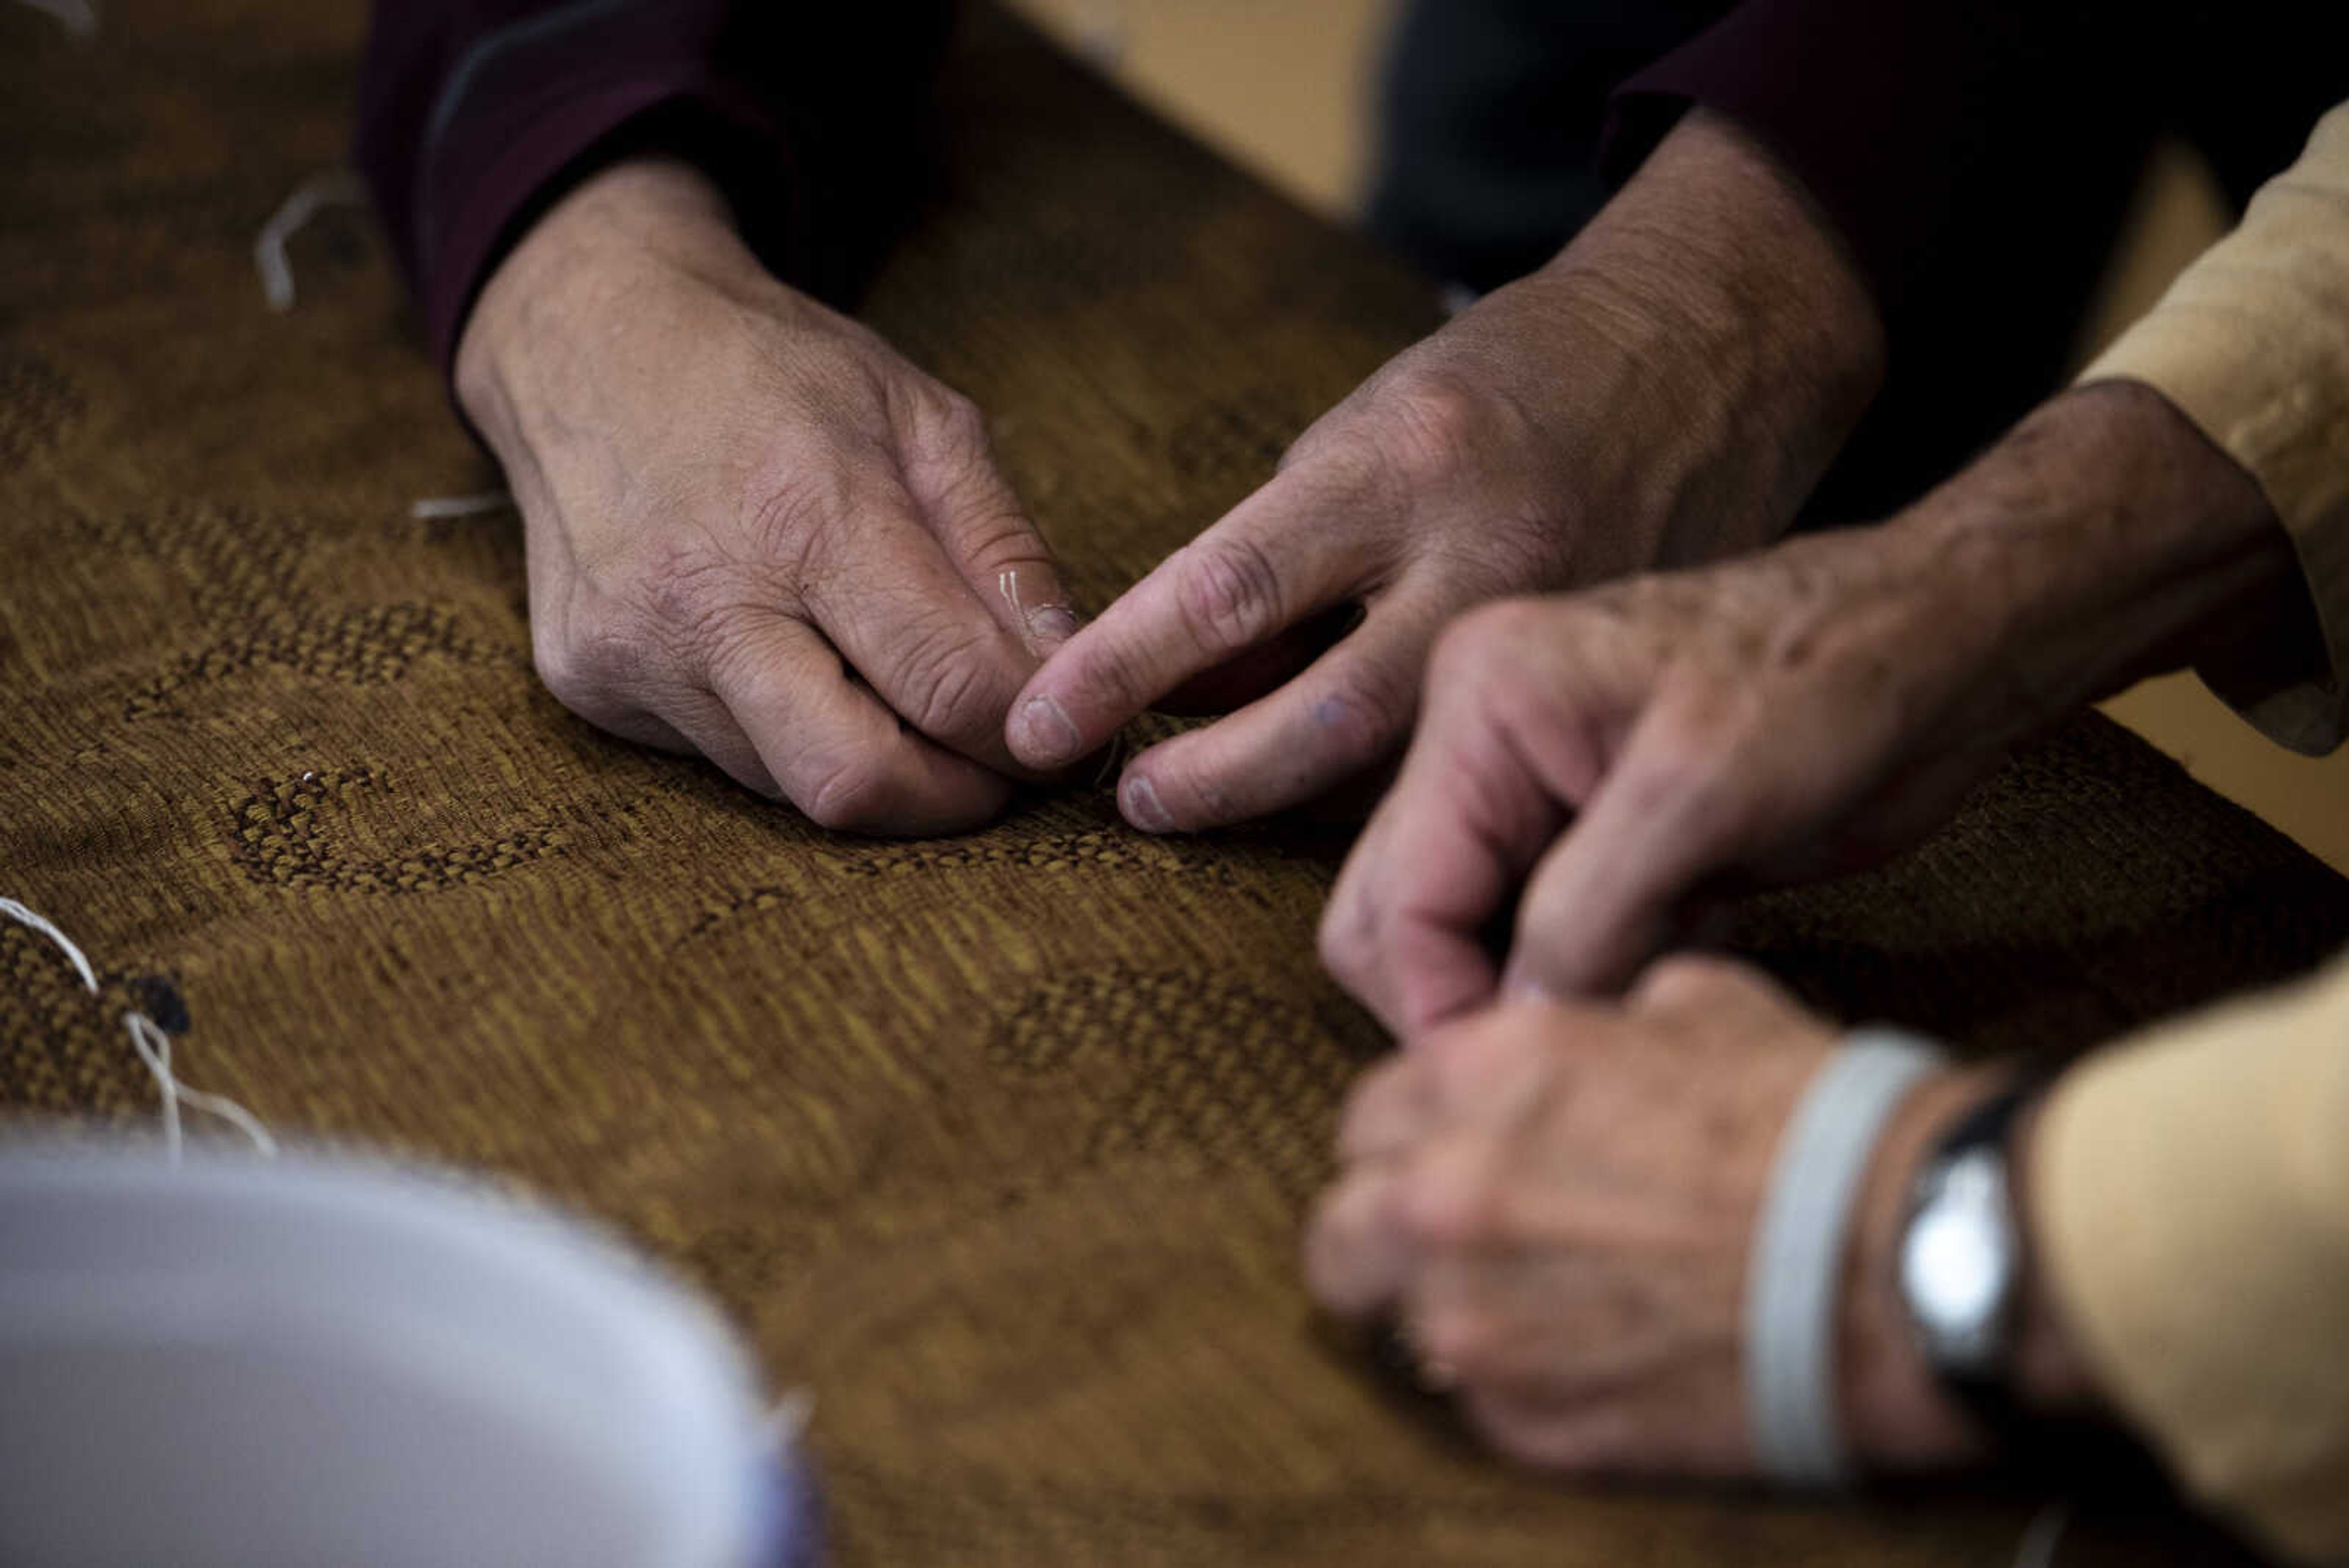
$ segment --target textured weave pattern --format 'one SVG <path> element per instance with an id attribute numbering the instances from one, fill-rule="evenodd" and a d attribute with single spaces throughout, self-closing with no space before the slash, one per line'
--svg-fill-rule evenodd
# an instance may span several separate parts
<path id="1" fill-rule="evenodd" d="M 76 49 L 40 15 L 0 8 L 0 888 L 50 914 L 90 949 L 106 992 L 93 1002 L 32 933 L 0 927 L 0 1107 L 144 1119 L 153 1096 L 114 1020 L 134 1002 L 175 1030 L 182 1071 L 294 1136 L 359 1138 L 478 1166 L 605 1218 L 717 1293 L 782 1382 L 807 1384 L 847 1564 L 1997 1563 L 2013 1546 L 2023 1500 L 1893 1499 L 1851 1512 L 1658 1493 L 1567 1491 L 1510 1476 L 1381 1393 L 1313 1334 L 1293 1254 L 1346 1078 L 1382 1043 L 1316 970 L 1310 935 L 1340 844 L 1291 830 L 1160 843 L 1123 831 L 1101 792 L 1040 802 L 992 830 L 950 843 L 879 844 L 827 836 L 693 764 L 616 744 L 566 716 L 532 680 L 513 519 L 411 522 L 410 500 L 494 484 L 451 421 L 387 266 L 356 215 L 330 213 L 295 242 L 300 308 L 266 315 L 248 257 L 254 231 L 299 178 L 342 158 L 358 7 L 279 0 L 119 0 L 97 45 Z M 948 189 L 872 296 L 870 318 L 995 415 L 999 453 L 1093 607 L 1262 479 L 1286 440 L 1430 320 L 1411 283 L 1135 112 L 1005 21 L 976 17 L 947 86 Z M 2312 961 L 2349 935 L 2341 883 L 2117 731 L 2085 722 L 2008 771 L 1940 840 L 1879 876 L 1746 908 L 1735 940 L 1824 1004 L 2005 1045 L 2064 1047 Z M 2109 1520 L 2085 1527 L 2066 1562 L 2209 1562 L 2207 1540 Z"/>

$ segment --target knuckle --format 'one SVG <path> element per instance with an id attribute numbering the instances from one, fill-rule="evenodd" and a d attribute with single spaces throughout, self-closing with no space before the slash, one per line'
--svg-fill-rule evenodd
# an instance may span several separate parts
<path id="1" fill-rule="evenodd" d="M 1473 1382 L 1485 1378 L 1497 1368 L 1506 1347 L 1506 1330 L 1496 1314 L 1487 1308 L 1467 1301 L 1448 1301 L 1422 1313 L 1413 1326 L 1421 1354 L 1447 1366 L 1462 1380 Z"/>
<path id="2" fill-rule="evenodd" d="M 985 421 L 976 402 L 955 387 L 918 372 L 910 378 L 906 388 L 916 421 L 949 439 L 985 438 Z"/>
<path id="3" fill-rule="evenodd" d="M 965 628 L 941 625 L 917 630 L 905 640 L 895 659 L 888 694 L 914 728 L 934 737 L 959 735 L 998 726 L 1008 710 L 1009 695 L 992 676 L 990 652 L 983 637 Z"/>
<path id="4" fill-rule="evenodd" d="M 1735 961 L 1717 955 L 1684 954 L 1662 958 L 1652 963 L 1639 980 L 1629 1001 L 1635 1010 L 1666 1012 L 1713 1013 L 1762 993 L 1752 973 Z"/>
<path id="5" fill-rule="evenodd" d="M 1702 955 L 1674 955 L 1659 960 L 1650 967 L 1640 989 L 1651 1002 L 1700 997 L 1723 988 L 1730 982 L 1732 969 L 1725 960 Z"/>
<path id="6" fill-rule="evenodd" d="M 1371 900 L 1361 892 L 1340 888 L 1325 909 L 1316 932 L 1317 954 L 1329 973 L 1350 991 L 1358 991 L 1362 982 L 1374 976 L 1371 958 L 1375 947 L 1375 910 Z"/>
<path id="7" fill-rule="evenodd" d="M 1402 1228 L 1418 1243 L 1431 1249 L 1470 1252 L 1505 1241 L 1507 1231 L 1507 1196 L 1501 1183 L 1494 1179 L 1484 1163 L 1454 1162 L 1418 1170 L 1408 1180 L 1402 1197 Z"/>
<path id="8" fill-rule="evenodd" d="M 1261 545 L 1237 535 L 1221 540 L 1198 542 L 1185 547 L 1178 581 L 1178 605 L 1191 637 L 1199 647 L 1214 654 L 1235 653 L 1253 644 L 1281 622 L 1282 587 L 1278 565 Z"/>
<path id="9" fill-rule="evenodd" d="M 535 632 L 533 638 L 533 664 L 542 685 L 565 708 L 578 712 L 584 701 L 592 700 L 591 677 L 568 639 L 552 632 Z"/>
<path id="10" fill-rule="evenodd" d="M 855 464 L 836 452 L 824 461 L 807 463 L 755 489 L 746 501 L 741 529 L 753 558 L 780 569 L 792 570 L 833 542 L 833 534 L 858 514 L 856 496 L 864 480 Z M 709 549 L 686 542 L 678 566 L 701 566 Z"/>
<path id="11" fill-rule="evenodd" d="M 887 822 L 888 793 L 886 776 L 867 759 L 850 759 L 823 771 L 813 783 L 801 808 L 812 823 L 827 830 L 852 833 L 876 831 Z"/>
<path id="12" fill-rule="evenodd" d="M 956 449 L 983 455 L 989 446 L 988 424 L 979 406 L 969 397 L 950 388 L 939 387 L 938 421 L 942 431 Z"/>
<path id="13" fill-rule="evenodd" d="M 1476 683 L 1521 661 L 1528 639 L 1541 635 L 1542 602 L 1533 598 L 1504 598 L 1485 603 L 1454 618 L 1438 633 L 1429 659 L 1430 686 Z"/>
<path id="14" fill-rule="evenodd" d="M 952 388 L 926 377 L 916 377 L 904 390 L 905 400 L 899 405 L 907 416 L 898 422 L 907 447 L 906 455 L 916 464 L 952 469 L 989 462 L 990 440 L 987 419 L 976 401 Z"/>
<path id="15" fill-rule="evenodd" d="M 649 636 L 631 617 L 598 612 L 567 618 L 559 628 L 533 632 L 533 659 L 535 671 L 550 693 L 568 710 L 597 722 L 625 702 L 626 693 L 651 684 L 647 678 L 654 658 Z"/>
<path id="16" fill-rule="evenodd" d="M 1450 481 L 1472 466 L 1479 446 L 1486 437 L 1493 417 L 1487 400 L 1456 377 L 1422 373 L 1400 379 L 1389 391 L 1387 439 L 1382 448 L 1387 462 L 1405 484 L 1416 487 Z"/>
<path id="17" fill-rule="evenodd" d="M 707 537 L 697 533 L 674 533 L 648 542 L 621 576 L 612 594 L 620 609 L 604 624 L 643 651 L 657 648 L 674 652 L 697 668 L 706 667 L 735 620 L 735 615 L 747 597 L 744 569 Z"/>
<path id="18" fill-rule="evenodd" d="M 1051 570 L 1049 553 L 1016 500 L 1004 492 L 991 472 L 981 472 L 962 482 L 961 493 L 948 495 L 956 551 L 981 578 L 992 585 L 1007 571 L 1018 570 L 1024 580 Z M 1040 585 L 1029 581 L 1022 587 L 1022 607 L 1033 607 L 1061 597 L 1056 581 Z"/>
<path id="19" fill-rule="evenodd" d="M 1648 734 L 1640 737 L 1640 758 L 1647 801 L 1658 805 L 1701 793 L 1712 787 L 1727 762 L 1722 732 L 1709 703 L 1699 706 L 1682 705 L 1660 715 Z"/>
<path id="20" fill-rule="evenodd" d="M 1747 741 L 1754 733 L 1735 709 L 1704 703 L 1678 707 L 1641 743 L 1637 801 L 1645 810 L 1671 812 L 1701 832 L 1740 831 L 1763 806 L 1761 794 L 1767 785 L 1766 771 Z"/>

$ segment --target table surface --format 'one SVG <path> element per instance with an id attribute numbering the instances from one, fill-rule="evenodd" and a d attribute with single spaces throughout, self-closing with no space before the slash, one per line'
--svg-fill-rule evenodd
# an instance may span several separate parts
<path id="1" fill-rule="evenodd" d="M 1159 842 L 1126 833 L 1099 789 L 1036 803 L 997 828 L 949 842 L 885 844 L 829 837 L 692 764 L 616 743 L 564 715 L 532 680 L 514 520 L 412 521 L 410 501 L 495 483 L 453 423 L 382 254 L 358 215 L 330 213 L 295 244 L 299 306 L 267 314 L 249 259 L 257 227 L 297 180 L 344 158 L 359 10 L 273 0 L 118 0 L 94 46 L 72 47 L 36 13 L 0 6 L 0 890 L 48 913 L 89 948 L 106 991 L 93 1002 L 30 932 L 0 929 L 0 1108 L 144 1121 L 152 1090 L 113 1022 L 134 1001 L 175 1027 L 185 1077 L 244 1102 L 284 1134 L 367 1141 L 480 1168 L 611 1220 L 722 1299 L 780 1385 L 810 1386 L 843 1563 L 2003 1564 L 2038 1499 L 1975 1483 L 1829 1507 L 1673 1490 L 1562 1488 L 1511 1474 L 1378 1388 L 1313 1332 L 1293 1254 L 1345 1082 L 1384 1043 L 1317 971 L 1310 933 L 1342 843 L 1302 828 Z M 947 73 L 946 192 L 876 284 L 868 319 L 990 410 L 1002 462 L 1094 607 L 1263 479 L 1287 440 L 1433 318 L 1422 286 L 1140 112 L 1012 22 L 979 10 Z M 1879 874 L 1746 906 L 1733 942 L 1844 1016 L 1891 1016 L 1989 1048 L 2072 1049 L 2199 1000 L 2302 970 L 2349 936 L 2349 888 L 2115 727 L 2084 719 L 2000 774 L 1947 834 Z M 2215 1562 L 2230 1549 L 2171 1512 L 2091 1507 L 2064 1562 Z"/>

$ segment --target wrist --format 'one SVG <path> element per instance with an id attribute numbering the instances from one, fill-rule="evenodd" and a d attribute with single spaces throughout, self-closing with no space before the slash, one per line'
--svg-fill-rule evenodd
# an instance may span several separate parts
<path id="1" fill-rule="evenodd" d="M 2101 1414 L 2103 1407 L 2095 1380 L 2054 1282 L 2032 1203 L 2033 1179 L 2048 1090 L 2044 1085 L 2020 1115 L 2011 1142 L 2011 1178 L 2016 1222 L 2023 1251 L 2023 1290 L 2017 1314 L 2014 1386 L 2018 1401 L 2033 1414 L 2057 1420 L 2075 1420 Z"/>
<path id="2" fill-rule="evenodd" d="M 1916 1179 L 1944 1134 L 1998 1088 L 1996 1075 L 1979 1068 L 1944 1071 L 1919 1086 L 1887 1122 L 1872 1155 L 1857 1209 L 1851 1246 L 1845 1262 L 1837 1366 L 1841 1417 L 1851 1449 L 1872 1467 L 1909 1470 L 1965 1462 L 1983 1451 L 1981 1438 L 1928 1365 L 1899 1288 L 1899 1256 Z"/>
<path id="3" fill-rule="evenodd" d="M 2139 383 L 2110 382 L 2075 389 L 2047 402 L 1974 463 L 1887 527 L 1903 542 L 1917 578 L 1938 601 L 1934 617 L 1986 655 L 1969 722 L 1983 735 L 2009 742 L 2075 706 L 2111 694 L 2142 677 L 2189 663 L 2240 634 L 2250 620 L 2271 636 L 2281 617 L 2256 608 L 2298 585 L 2290 543 L 2256 483 L 2166 399 Z"/>
<path id="4" fill-rule="evenodd" d="M 1910 1469 L 1969 1462 L 1987 1453 L 1986 1434 L 1949 1392 L 1925 1354 L 1899 1283 L 1900 1254 L 1920 1176 L 1955 1127 L 2013 1081 L 2009 1072 L 1990 1065 L 1943 1074 L 1919 1088 L 1888 1124 L 1879 1140 L 1862 1195 L 1844 1287 L 1842 1411 L 1855 1449 L 1880 1469 Z M 2053 1423 L 2075 1423 L 2098 1410 L 2095 1385 L 2051 1282 L 2033 1221 L 2031 1199 L 2032 1150 L 2044 1091 L 2019 1110 L 2007 1140 L 2007 1199 L 2020 1253 L 2005 1386 L 2016 1408 Z"/>
<path id="5" fill-rule="evenodd" d="M 1638 451 L 1622 452 L 1641 493 L 1636 514 L 1658 518 L 1655 566 L 1684 566 L 1769 541 L 1783 533 L 1873 398 L 1884 377 L 1885 342 L 1880 318 L 1861 275 L 1795 177 L 1731 120 L 1693 109 L 1590 226 L 1528 283 L 1551 294 L 1619 362 L 1614 375 L 1578 364 L 1574 379 L 1588 394 L 1588 429 L 1599 433 L 1627 426 L 1645 432 Z"/>
<path id="6" fill-rule="evenodd" d="M 612 319 L 649 280 L 686 274 L 714 282 L 765 280 L 764 273 L 736 231 L 730 209 L 716 185 L 692 166 L 673 158 L 649 157 L 621 161 L 585 180 L 549 207 L 505 254 L 479 291 L 459 342 L 453 379 L 460 406 L 495 447 L 513 430 L 512 407 L 515 389 L 543 379 L 530 371 L 535 358 L 567 356 L 585 326 Z"/>

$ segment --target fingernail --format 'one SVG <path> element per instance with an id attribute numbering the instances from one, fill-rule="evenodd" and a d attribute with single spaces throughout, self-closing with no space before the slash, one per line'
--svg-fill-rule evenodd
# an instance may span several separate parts
<path id="1" fill-rule="evenodd" d="M 1123 787 L 1123 815 L 1131 825 L 1146 832 L 1162 834 L 1174 831 L 1174 823 L 1162 805 L 1154 788 L 1147 778 L 1136 775 L 1128 779 Z"/>
<path id="2" fill-rule="evenodd" d="M 1015 749 L 1023 760 L 1035 766 L 1052 767 L 1075 760 L 1082 745 L 1078 731 L 1061 706 L 1050 696 L 1038 696 L 1025 703 L 1019 713 Z"/>
<path id="3" fill-rule="evenodd" d="M 1067 641 L 1083 626 L 1079 617 L 1066 606 L 1053 605 L 1038 608 L 1026 615 L 1026 624 L 1031 637 L 1037 641 L 1056 644 Z"/>

